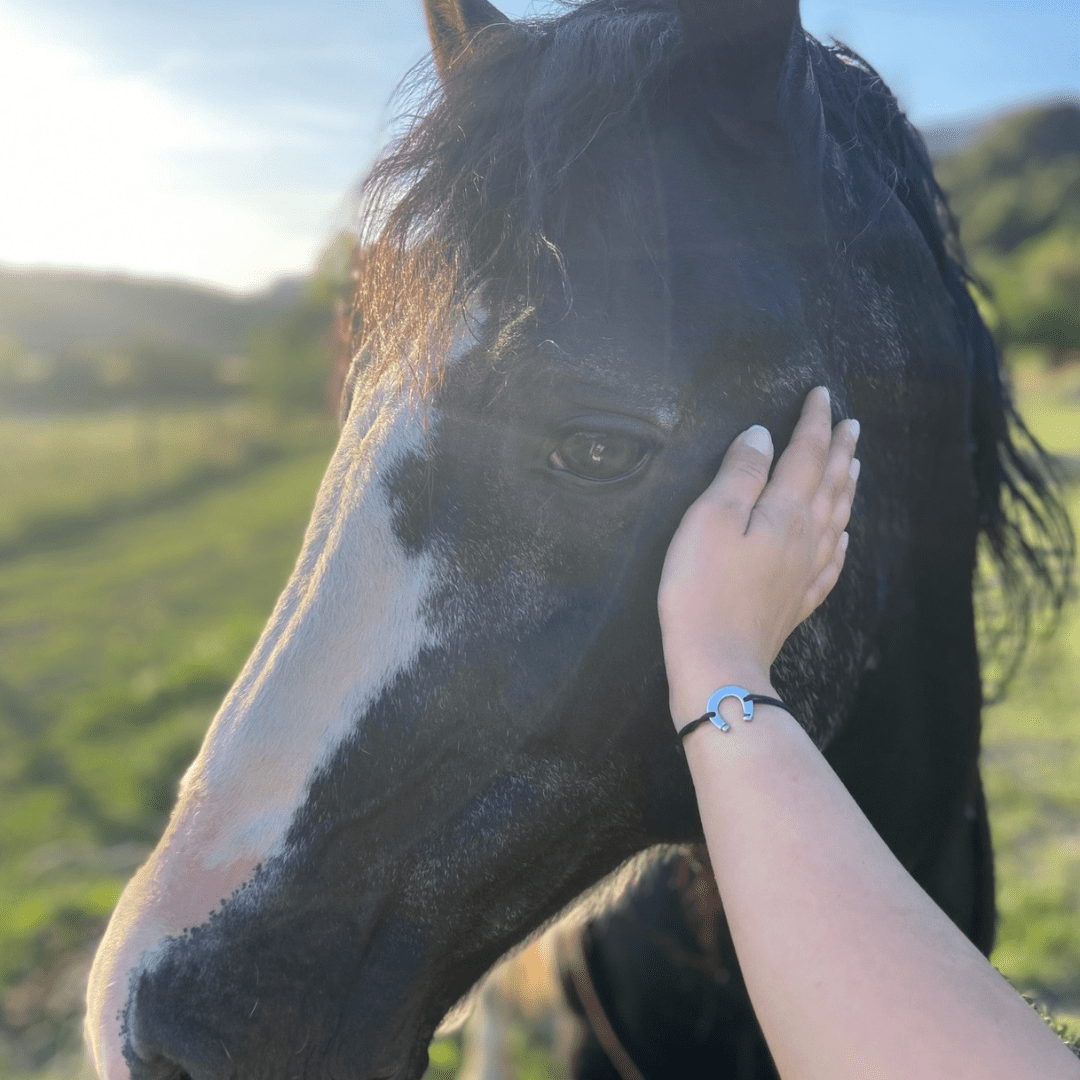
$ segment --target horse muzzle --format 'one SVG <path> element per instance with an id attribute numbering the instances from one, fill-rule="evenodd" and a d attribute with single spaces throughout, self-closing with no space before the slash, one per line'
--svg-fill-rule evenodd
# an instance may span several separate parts
<path id="1" fill-rule="evenodd" d="M 430 1031 L 421 1031 L 418 1003 L 410 1000 L 409 987 L 424 983 L 412 966 L 402 962 L 392 974 L 376 961 L 363 967 L 353 987 L 343 988 L 344 970 L 332 957 L 298 956 L 289 953 L 204 955 L 199 949 L 185 953 L 182 940 L 173 956 L 167 950 L 152 970 L 138 977 L 132 988 L 123 1033 L 123 1050 L 131 1080 L 359 1080 L 414 1080 L 423 1073 Z M 325 969 L 321 979 L 310 970 L 317 963 Z M 293 979 L 303 978 L 304 991 L 298 994 Z"/>

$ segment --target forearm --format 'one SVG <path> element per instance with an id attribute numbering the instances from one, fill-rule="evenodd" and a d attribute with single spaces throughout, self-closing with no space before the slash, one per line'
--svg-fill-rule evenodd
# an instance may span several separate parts
<path id="1" fill-rule="evenodd" d="M 686 749 L 721 897 L 752 1000 L 784 1080 L 922 1078 L 957 1080 L 1034 1076 L 1077 1080 L 1080 1065 L 897 862 L 797 722 L 783 711 L 761 705 L 751 726 L 737 720 L 728 734 L 706 725 L 686 738 Z M 750 688 L 768 694 L 767 684 Z"/>

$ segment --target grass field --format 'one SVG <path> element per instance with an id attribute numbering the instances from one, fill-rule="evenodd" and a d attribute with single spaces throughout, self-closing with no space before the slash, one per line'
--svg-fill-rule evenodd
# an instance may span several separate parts
<path id="1" fill-rule="evenodd" d="M 1051 635 L 1036 636 L 1005 700 L 984 712 L 983 764 L 997 862 L 1000 923 L 994 962 L 1015 985 L 1043 1001 L 1080 1031 L 1080 603 L 1070 602 Z M 1080 366 L 1053 372 L 1031 362 L 1018 368 L 1017 387 L 1022 409 L 1032 429 L 1050 451 L 1070 458 L 1080 454 Z M 1067 493 L 1072 520 L 1080 524 L 1080 489 L 1073 485 Z"/>
<path id="2" fill-rule="evenodd" d="M 251 408 L 236 406 L 212 411 L 53 418 L 0 417 L 0 860 L 0 1080 L 76 1076 L 82 987 L 93 945 L 124 881 L 157 838 L 172 800 L 177 776 L 190 759 L 221 696 L 244 660 L 292 565 L 333 437 L 327 426 L 308 420 L 282 428 Z M 1080 1015 L 1080 605 L 1069 606 L 1053 638 L 1036 641 L 1008 699 L 986 712 L 985 771 L 998 856 L 1001 927 L 995 961 L 1015 983 L 1071 1017 Z M 1019 374 L 1024 408 L 1038 434 L 1058 453 L 1080 453 L 1080 368 L 1049 374 L 1028 363 Z M 432 1077 L 450 1080 L 457 1060 L 453 1044 L 437 1047 Z M 1080 492 L 1069 493 L 1074 515 L 1080 512 Z"/>
<path id="3" fill-rule="evenodd" d="M 5 470 L 18 481 L 4 489 L 7 550 L 0 550 L 0 1077 L 32 1075 L 61 1053 L 77 1054 L 81 987 L 93 943 L 124 882 L 160 832 L 174 795 L 177 776 L 191 758 L 218 703 L 249 651 L 291 567 L 334 436 L 328 425 L 308 420 L 280 430 L 258 411 L 233 408 L 211 412 L 0 420 Z M 71 1060 L 61 1055 L 49 1072 L 64 1076 Z"/>

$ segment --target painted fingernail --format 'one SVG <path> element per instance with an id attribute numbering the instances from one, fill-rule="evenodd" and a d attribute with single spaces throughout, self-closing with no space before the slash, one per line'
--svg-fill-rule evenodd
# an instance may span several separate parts
<path id="1" fill-rule="evenodd" d="M 760 425 L 754 425 L 741 434 L 741 441 L 746 445 L 764 454 L 771 454 L 773 446 L 770 433 L 766 428 Z"/>
<path id="2" fill-rule="evenodd" d="M 853 458 L 849 466 L 849 473 L 853 481 L 858 479 L 861 468 L 861 463 L 859 459 Z"/>
<path id="3" fill-rule="evenodd" d="M 857 419 L 851 418 L 849 422 L 854 440 L 858 440 L 861 430 L 861 425 Z"/>

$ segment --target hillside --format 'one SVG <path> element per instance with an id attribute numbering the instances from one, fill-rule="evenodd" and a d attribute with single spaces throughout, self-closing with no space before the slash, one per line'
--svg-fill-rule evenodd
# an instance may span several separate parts
<path id="1" fill-rule="evenodd" d="M 981 140 L 1000 118 L 996 114 L 918 127 L 932 160 L 936 161 L 950 155 L 962 153 Z"/>
<path id="2" fill-rule="evenodd" d="M 221 355 L 243 353 L 254 327 L 298 304 L 303 289 L 298 281 L 281 281 L 264 293 L 243 296 L 187 283 L 141 279 L 122 275 L 53 270 L 0 269 L 0 338 L 14 339 L 26 350 L 53 355 L 70 353 L 88 347 L 115 346 L 146 339 Z"/>
<path id="3" fill-rule="evenodd" d="M 327 349 L 334 295 L 321 267 L 316 267 L 321 293 L 308 278 L 286 278 L 262 293 L 246 296 L 180 282 L 145 280 L 117 275 L 0 268 L 0 409 L 38 413 L 62 410 L 97 410 L 131 406 L 225 402 L 254 393 L 290 408 L 320 408 L 329 360 Z"/>
<path id="4" fill-rule="evenodd" d="M 1080 346 L 1080 105 L 1067 103 L 1018 111 L 997 122 L 967 151 L 943 157 L 935 169 L 961 224 L 961 236 L 976 273 L 988 284 L 995 298 L 994 316 L 1005 342 L 1045 348 L 1059 363 Z"/>

